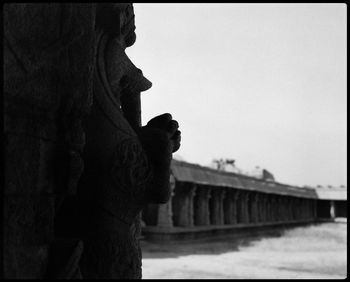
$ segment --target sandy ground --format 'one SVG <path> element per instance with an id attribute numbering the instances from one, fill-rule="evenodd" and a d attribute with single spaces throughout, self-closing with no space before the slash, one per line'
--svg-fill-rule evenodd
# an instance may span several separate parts
<path id="1" fill-rule="evenodd" d="M 239 240 L 230 238 L 221 239 L 207 242 L 175 243 L 165 245 L 146 242 L 142 241 L 143 255 L 143 279 L 264 279 L 343 279 L 347 277 L 347 223 L 323 223 L 315 225 L 284 230 L 264 237 L 248 238 Z"/>

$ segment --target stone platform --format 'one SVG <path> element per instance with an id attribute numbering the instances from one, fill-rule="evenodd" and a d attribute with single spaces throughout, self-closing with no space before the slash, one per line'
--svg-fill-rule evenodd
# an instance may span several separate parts
<path id="1" fill-rule="evenodd" d="M 308 220 L 299 220 L 287 222 L 283 221 L 267 223 L 258 223 L 242 224 L 206 226 L 184 227 L 168 227 L 148 226 L 144 227 L 142 231 L 143 239 L 148 241 L 161 243 L 162 242 L 168 242 L 180 240 L 184 240 L 188 241 L 201 239 L 199 240 L 218 238 L 227 236 L 240 238 L 244 237 L 262 235 L 268 234 L 278 229 L 281 229 L 295 227 L 318 222 L 312 218 Z"/>

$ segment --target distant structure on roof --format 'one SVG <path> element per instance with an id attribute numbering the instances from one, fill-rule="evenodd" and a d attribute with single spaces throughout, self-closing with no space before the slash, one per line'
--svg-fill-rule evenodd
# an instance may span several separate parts
<path id="1" fill-rule="evenodd" d="M 235 160 L 233 159 L 225 159 L 221 158 L 219 159 L 215 159 L 212 161 L 213 165 L 213 167 L 220 171 L 227 171 L 227 168 L 236 168 L 235 165 Z"/>
<path id="2" fill-rule="evenodd" d="M 221 158 L 219 159 L 215 159 L 212 161 L 212 165 L 211 167 L 216 169 L 220 171 L 233 172 L 233 173 L 245 175 L 268 181 L 275 181 L 274 175 L 272 173 L 265 169 L 263 169 L 258 166 L 256 166 L 254 170 L 251 172 L 245 172 L 238 168 L 235 164 L 235 159 L 225 159 Z"/>
<path id="3" fill-rule="evenodd" d="M 275 181 L 274 175 L 265 169 L 263 169 L 262 174 L 262 179 L 266 180 L 267 181 Z"/>

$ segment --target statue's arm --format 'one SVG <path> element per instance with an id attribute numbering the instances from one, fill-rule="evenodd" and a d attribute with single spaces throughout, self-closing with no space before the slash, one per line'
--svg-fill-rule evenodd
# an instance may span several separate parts
<path id="1" fill-rule="evenodd" d="M 153 176 L 146 188 L 145 195 L 146 201 L 150 203 L 164 203 L 168 201 L 170 196 L 170 188 L 169 184 L 171 160 L 172 160 L 172 154 L 178 150 L 180 146 L 181 136 L 181 132 L 178 130 L 179 126 L 177 121 L 172 119 L 170 114 L 166 113 L 152 119 L 144 126 L 139 129 L 138 133 L 140 140 L 148 158 L 149 164 L 152 168 Z"/>

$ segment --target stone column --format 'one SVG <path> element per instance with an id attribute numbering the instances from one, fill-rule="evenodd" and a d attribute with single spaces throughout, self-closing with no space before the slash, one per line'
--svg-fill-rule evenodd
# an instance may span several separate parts
<path id="1" fill-rule="evenodd" d="M 241 208 L 242 204 L 242 196 L 243 194 L 241 190 L 238 193 L 237 191 L 236 198 L 236 207 L 237 219 L 237 223 L 242 223 L 242 206 Z"/>
<path id="2" fill-rule="evenodd" d="M 317 200 L 313 200 L 314 204 L 313 209 L 313 214 L 315 220 L 317 217 Z"/>
<path id="3" fill-rule="evenodd" d="M 225 194 L 225 190 L 222 188 L 213 188 L 212 191 L 211 197 L 210 222 L 212 225 L 223 225 L 224 223 L 224 216 L 223 203 L 223 199 Z"/>
<path id="4" fill-rule="evenodd" d="M 269 222 L 273 222 L 275 217 L 274 216 L 275 203 L 274 202 L 274 197 L 271 193 L 269 196 Z"/>
<path id="5" fill-rule="evenodd" d="M 189 192 L 187 200 L 188 200 L 188 206 L 187 215 L 188 213 L 189 226 L 194 226 L 194 197 L 196 193 L 196 188 L 198 187 L 194 184 L 192 184 L 190 189 Z"/>
<path id="6" fill-rule="evenodd" d="M 260 196 L 260 211 L 259 222 L 265 222 L 266 220 L 266 196 L 263 192 Z"/>
<path id="7" fill-rule="evenodd" d="M 257 203 L 258 209 L 257 223 L 258 222 L 262 222 L 265 220 L 263 220 L 264 204 L 264 194 L 260 193 L 258 193 Z"/>
<path id="8" fill-rule="evenodd" d="M 164 227 L 169 228 L 173 227 L 173 222 L 172 215 L 173 217 L 172 206 L 172 199 L 174 195 L 175 185 L 175 179 L 173 175 L 170 175 L 170 183 L 171 195 L 169 201 L 165 204 L 160 204 L 158 209 L 157 226 L 160 227 Z"/>
<path id="9" fill-rule="evenodd" d="M 299 218 L 301 221 L 304 217 L 304 210 L 303 203 L 303 199 L 299 199 Z"/>
<path id="10" fill-rule="evenodd" d="M 283 200 L 282 196 L 277 196 L 277 207 L 278 205 L 277 214 L 277 221 L 283 221 Z"/>
<path id="11" fill-rule="evenodd" d="M 299 198 L 297 202 L 297 207 L 298 211 L 297 209 L 298 216 L 298 220 L 301 220 L 303 216 L 302 203 L 302 199 Z"/>
<path id="12" fill-rule="evenodd" d="M 193 184 L 185 183 L 177 183 L 172 203 L 173 207 L 173 214 L 174 226 L 181 226 L 186 227 L 193 226 L 193 217 L 192 204 L 194 193 L 195 186 Z"/>
<path id="13" fill-rule="evenodd" d="M 279 199 L 279 221 L 284 221 L 284 196 L 280 196 Z"/>
<path id="14" fill-rule="evenodd" d="M 224 207 L 224 224 L 234 224 L 235 222 L 235 216 L 236 218 L 235 211 L 236 209 L 234 200 L 235 194 L 234 190 L 231 188 L 227 188 L 225 196 L 223 203 Z"/>
<path id="15" fill-rule="evenodd" d="M 273 199 L 273 204 L 274 202 L 273 206 L 274 214 L 273 212 L 274 220 L 275 221 L 279 221 L 279 204 L 278 197 L 276 194 Z"/>
<path id="16" fill-rule="evenodd" d="M 233 192 L 232 203 L 233 207 L 232 212 L 233 212 L 232 217 L 232 224 L 237 224 L 238 222 L 238 199 L 241 192 L 238 190 L 234 190 Z"/>
<path id="17" fill-rule="evenodd" d="M 264 194 L 264 222 L 268 222 L 269 221 L 268 218 L 268 210 L 269 206 L 268 199 L 268 194 Z"/>
<path id="18" fill-rule="evenodd" d="M 198 185 L 197 187 L 196 194 L 194 198 L 194 225 L 198 225 L 199 226 L 204 225 L 208 225 L 210 224 L 209 213 L 209 204 L 210 192 L 210 188 L 206 186 Z"/>
<path id="19" fill-rule="evenodd" d="M 293 199 L 295 198 L 291 197 L 289 199 L 289 208 L 290 212 L 289 219 L 290 221 L 293 220 Z"/>
<path id="20" fill-rule="evenodd" d="M 249 223 L 249 198 L 250 192 L 246 191 L 245 191 L 243 195 L 242 202 L 242 208 L 243 222 L 245 223 Z"/>
<path id="21" fill-rule="evenodd" d="M 256 222 L 261 222 L 262 210 L 262 200 L 261 193 L 258 192 L 256 196 L 256 205 L 257 209 L 256 218 Z"/>
<path id="22" fill-rule="evenodd" d="M 305 204 L 306 212 L 305 210 L 306 219 L 310 219 L 310 213 L 311 207 L 310 200 L 308 199 L 305 200 Z"/>
<path id="23" fill-rule="evenodd" d="M 302 206 L 301 213 L 301 218 L 304 220 L 306 217 L 306 212 L 305 203 L 305 199 L 303 199 L 305 198 L 301 199 L 301 208 Z"/>
<path id="24" fill-rule="evenodd" d="M 331 200 L 330 203 L 330 216 L 333 220 L 336 216 L 335 211 L 335 204 L 334 200 Z"/>
<path id="25" fill-rule="evenodd" d="M 256 192 L 251 192 L 250 196 L 249 205 L 249 223 L 255 223 L 257 222 L 258 210 L 257 203 L 258 197 Z"/>
<path id="26" fill-rule="evenodd" d="M 297 198 L 293 197 L 291 201 L 292 203 L 292 218 L 294 222 L 297 218 Z"/>
<path id="27" fill-rule="evenodd" d="M 287 221 L 287 205 L 286 198 L 287 197 L 283 196 L 281 198 L 281 220 L 283 221 Z"/>
<path id="28" fill-rule="evenodd" d="M 266 200 L 266 222 L 270 222 L 272 221 L 271 214 L 271 196 L 272 195 L 268 194 L 266 196 L 265 202 Z"/>
<path id="29" fill-rule="evenodd" d="M 291 219 L 291 200 L 289 196 L 286 198 L 286 202 L 287 216 L 287 221 L 290 221 Z"/>
<path id="30" fill-rule="evenodd" d="M 238 221 L 237 217 L 238 217 L 237 211 L 238 209 L 238 201 L 239 193 L 241 193 L 237 190 L 232 188 L 228 188 L 225 195 L 224 202 L 224 224 L 236 224 Z"/>

